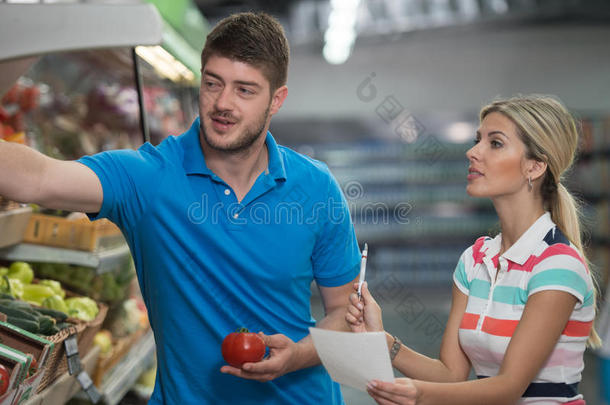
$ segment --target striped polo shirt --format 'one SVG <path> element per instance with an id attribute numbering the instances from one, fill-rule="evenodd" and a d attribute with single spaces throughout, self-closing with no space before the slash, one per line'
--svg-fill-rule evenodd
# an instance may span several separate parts
<path id="1" fill-rule="evenodd" d="M 583 355 L 595 314 L 592 280 L 586 265 L 578 251 L 553 222 L 548 212 L 543 215 L 503 254 L 499 255 L 501 244 L 501 234 L 493 238 L 481 237 L 462 254 L 454 273 L 454 282 L 461 291 L 468 296 L 468 303 L 459 328 L 459 342 L 479 378 L 497 375 L 512 335 L 518 324 L 529 296 L 537 292 L 547 290 L 562 290 L 574 295 L 578 301 L 560 338 L 549 358 L 523 395 L 519 404 L 543 404 L 566 403 L 582 399 L 577 390 L 584 364 Z"/>

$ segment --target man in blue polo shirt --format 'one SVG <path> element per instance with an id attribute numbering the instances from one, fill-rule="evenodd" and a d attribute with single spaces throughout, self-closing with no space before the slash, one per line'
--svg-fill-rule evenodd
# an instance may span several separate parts
<path id="1" fill-rule="evenodd" d="M 11 174 L 0 178 L 0 194 L 19 201 L 32 201 L 48 207 L 96 213 L 92 217 L 108 217 L 122 229 L 131 249 L 157 345 L 158 371 L 151 404 L 338 404 L 343 402 L 338 385 L 332 382 L 318 359 L 307 328 L 316 324 L 310 313 L 310 283 L 315 280 L 321 293 L 327 315 L 317 323 L 319 327 L 348 330 L 342 315 L 358 271 L 359 251 L 346 203 L 338 185 L 325 165 L 277 144 L 268 130 L 271 116 L 279 110 L 287 94 L 286 79 L 289 50 L 280 23 L 265 14 L 242 13 L 223 19 L 208 36 L 202 55 L 202 82 L 200 92 L 200 116 L 185 134 L 169 138 L 157 147 L 145 143 L 140 149 L 105 152 L 73 162 L 56 161 L 19 145 L 0 145 L 0 172 Z M 237 368 L 224 364 L 220 349 L 223 337 L 241 327 L 261 332 L 270 352 L 267 359 Z"/>

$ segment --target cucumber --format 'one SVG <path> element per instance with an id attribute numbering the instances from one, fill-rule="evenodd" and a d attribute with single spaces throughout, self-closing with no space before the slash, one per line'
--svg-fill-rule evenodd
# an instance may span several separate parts
<path id="1" fill-rule="evenodd" d="M 1 312 L 7 315 L 7 317 L 20 318 L 29 321 L 36 322 L 38 321 L 38 317 L 26 311 L 12 307 L 4 305 L 0 305 L 0 312 Z"/>
<path id="2" fill-rule="evenodd" d="M 17 309 L 25 311 L 32 313 L 34 313 L 34 309 L 32 307 L 28 302 L 17 300 L 1 300 L 0 298 L 0 305 Z"/>
<path id="3" fill-rule="evenodd" d="M 74 325 L 68 322 L 59 322 L 61 323 L 57 323 L 56 326 L 59 330 L 62 330 L 70 327 Z"/>
<path id="4" fill-rule="evenodd" d="M 57 321 L 62 322 L 66 320 L 68 316 L 67 314 L 61 311 L 55 310 L 48 308 L 41 307 L 35 309 L 38 313 L 49 316 L 56 319 Z"/>
<path id="5" fill-rule="evenodd" d="M 38 318 L 39 328 L 39 333 L 47 335 L 56 333 L 58 332 L 50 333 L 53 329 L 51 328 L 54 328 L 56 323 L 54 318 L 51 317 L 46 315 L 42 315 Z"/>
<path id="6" fill-rule="evenodd" d="M 29 332 L 34 333 L 39 333 L 39 324 L 35 321 L 30 321 L 25 319 L 12 317 L 13 316 L 7 316 L 7 322 L 11 324 L 21 328 Z"/>
<path id="7" fill-rule="evenodd" d="M 46 333 L 41 333 L 47 336 L 51 336 L 57 334 L 55 333 L 59 333 L 60 329 L 55 325 L 54 324 L 51 328 L 46 331 Z"/>

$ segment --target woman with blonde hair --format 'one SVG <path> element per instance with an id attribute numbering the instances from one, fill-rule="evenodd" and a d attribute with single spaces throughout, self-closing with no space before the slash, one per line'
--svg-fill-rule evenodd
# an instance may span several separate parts
<path id="1" fill-rule="evenodd" d="M 584 367 L 583 354 L 587 344 L 595 346 L 601 343 L 593 327 L 595 312 L 595 289 L 582 246 L 577 204 L 562 183 L 562 175 L 572 164 L 578 143 L 578 132 L 574 119 L 558 100 L 544 96 L 526 96 L 495 101 L 482 108 L 474 146 L 466 154 L 469 161 L 467 192 L 470 196 L 490 198 L 499 217 L 502 232 L 494 238 L 481 237 L 463 253 L 455 269 L 451 310 L 442 341 L 439 359 L 433 359 L 417 353 L 386 332 L 392 365 L 408 377 L 389 382 L 371 381 L 367 391 L 380 404 L 466 404 L 470 405 L 531 404 L 560 404 L 581 405 L 585 403 L 577 388 Z M 355 294 L 351 294 L 346 319 L 354 332 L 383 331 L 381 309 L 364 284 L 360 302 Z M 467 382 L 472 367 L 478 378 Z"/>

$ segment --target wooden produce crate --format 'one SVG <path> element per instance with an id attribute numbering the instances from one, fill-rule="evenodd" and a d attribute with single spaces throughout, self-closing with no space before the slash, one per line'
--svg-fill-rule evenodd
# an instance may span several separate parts
<path id="1" fill-rule="evenodd" d="M 81 250 L 93 252 L 108 247 L 113 247 L 125 242 L 122 234 L 118 227 L 111 222 L 105 219 L 91 221 L 86 218 L 72 219 L 41 214 L 32 214 L 26 229 L 24 238 L 24 242 L 64 248 L 69 249 Z"/>
<path id="2" fill-rule="evenodd" d="M 23 208 L 16 208 L 5 211 L 0 211 L 0 248 L 17 244 L 23 240 L 32 213 L 32 209 L 28 206 Z"/>
<path id="3" fill-rule="evenodd" d="M 38 388 L 37 392 L 41 392 L 45 388 L 51 384 L 59 377 L 68 371 L 67 359 L 65 349 L 63 342 L 71 335 L 76 333 L 77 337 L 79 355 L 82 359 L 88 353 L 92 346 L 95 334 L 99 331 L 104 320 L 107 314 L 108 308 L 105 304 L 98 302 L 99 312 L 95 319 L 89 322 L 80 321 L 73 318 L 68 318 L 70 322 L 75 322 L 74 326 L 62 330 L 58 333 L 54 335 L 45 338 L 54 343 L 55 349 L 47 362 L 47 368 L 44 376 Z"/>

